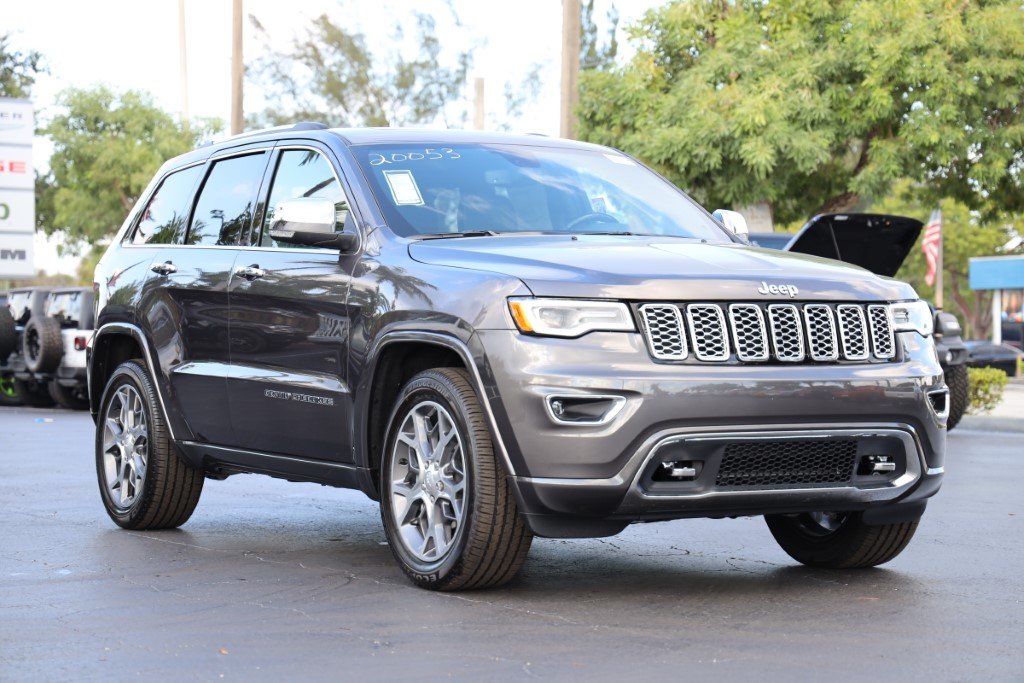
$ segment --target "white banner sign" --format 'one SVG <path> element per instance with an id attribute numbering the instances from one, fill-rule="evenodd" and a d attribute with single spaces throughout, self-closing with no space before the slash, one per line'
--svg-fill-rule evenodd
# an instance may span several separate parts
<path id="1" fill-rule="evenodd" d="M 31 103 L 23 100 L 0 99 L 0 279 L 14 279 L 29 278 L 35 275 L 33 247 L 35 223 L 35 206 L 34 201 L 35 175 L 32 163 L 32 144 L 34 132 L 33 110 Z"/>

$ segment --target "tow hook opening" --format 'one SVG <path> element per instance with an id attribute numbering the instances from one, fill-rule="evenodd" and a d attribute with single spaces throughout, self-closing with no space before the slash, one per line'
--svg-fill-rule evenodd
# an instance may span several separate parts
<path id="1" fill-rule="evenodd" d="M 544 398 L 548 416 L 556 423 L 562 425 L 585 426 L 600 426 L 608 423 L 617 415 L 625 403 L 625 398 L 621 396 L 609 395 L 551 395 Z"/>

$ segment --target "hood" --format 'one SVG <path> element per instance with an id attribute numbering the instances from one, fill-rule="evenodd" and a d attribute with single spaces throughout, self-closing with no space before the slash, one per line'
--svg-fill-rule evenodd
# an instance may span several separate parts
<path id="1" fill-rule="evenodd" d="M 901 216 L 876 214 L 821 214 L 812 218 L 784 248 L 788 251 L 835 259 L 859 266 L 879 275 L 890 277 L 894 276 L 914 245 L 923 226 L 922 222 L 915 219 Z"/>
<path id="2" fill-rule="evenodd" d="M 410 256 L 419 262 L 500 273 L 521 279 L 537 296 L 555 296 L 636 300 L 894 300 L 914 297 L 911 286 L 876 276 L 859 268 L 825 259 L 734 244 L 710 244 L 691 239 L 648 236 L 545 235 L 502 235 L 413 241 L 409 246 Z"/>

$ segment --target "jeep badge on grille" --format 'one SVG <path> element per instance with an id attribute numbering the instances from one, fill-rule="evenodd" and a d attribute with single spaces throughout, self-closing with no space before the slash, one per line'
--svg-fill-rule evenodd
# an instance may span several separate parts
<path id="1" fill-rule="evenodd" d="M 774 295 L 783 294 L 788 294 L 789 298 L 794 298 L 799 292 L 798 288 L 793 285 L 774 285 L 776 284 L 768 285 L 765 281 L 761 281 L 761 287 L 757 290 L 761 295 L 766 295 L 770 294 Z"/>

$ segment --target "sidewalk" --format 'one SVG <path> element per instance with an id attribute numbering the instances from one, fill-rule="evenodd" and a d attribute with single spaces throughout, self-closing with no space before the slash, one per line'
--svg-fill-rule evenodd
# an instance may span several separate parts
<path id="1" fill-rule="evenodd" d="M 1013 378 L 1005 387 L 1002 401 L 993 411 L 980 415 L 968 415 L 963 418 L 957 429 L 1009 432 L 1019 432 L 1024 433 L 1024 378 Z"/>

